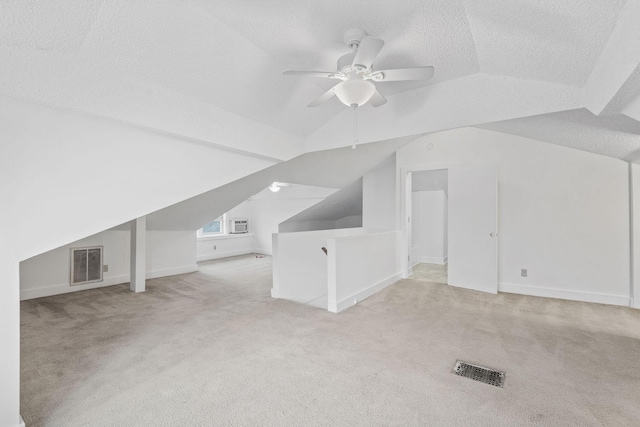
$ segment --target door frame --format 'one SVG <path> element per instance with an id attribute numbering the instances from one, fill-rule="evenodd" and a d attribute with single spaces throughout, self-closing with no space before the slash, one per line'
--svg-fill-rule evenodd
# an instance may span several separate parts
<path id="1" fill-rule="evenodd" d="M 442 164 L 427 164 L 417 166 L 401 167 L 400 172 L 399 189 L 398 193 L 399 197 L 399 204 L 398 229 L 401 231 L 400 236 L 399 265 L 401 266 L 402 278 L 408 278 L 412 273 L 412 268 L 409 261 L 411 248 L 409 246 L 411 242 L 410 227 L 409 219 L 411 214 L 411 198 L 406 196 L 408 187 L 407 182 L 409 175 L 415 172 L 442 170 L 447 170 L 451 167 L 460 165 Z"/>

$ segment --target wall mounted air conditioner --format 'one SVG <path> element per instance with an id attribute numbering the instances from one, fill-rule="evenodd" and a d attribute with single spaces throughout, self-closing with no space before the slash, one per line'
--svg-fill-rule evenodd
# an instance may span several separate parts
<path id="1" fill-rule="evenodd" d="M 235 218 L 230 220 L 229 233 L 231 234 L 235 234 L 248 233 L 248 219 L 244 218 Z"/>

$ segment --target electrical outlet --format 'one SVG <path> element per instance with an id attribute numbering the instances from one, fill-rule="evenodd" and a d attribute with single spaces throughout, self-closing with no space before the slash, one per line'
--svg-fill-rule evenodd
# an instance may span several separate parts
<path id="1" fill-rule="evenodd" d="M 214 246 L 214 250 L 217 250 L 217 246 L 215 244 Z"/>
<path id="2" fill-rule="evenodd" d="M 521 275 L 522 277 L 526 277 L 528 276 L 528 272 L 527 269 L 521 269 Z"/>
<path id="3" fill-rule="evenodd" d="M 103 272 L 108 272 L 109 270 L 109 266 L 105 264 L 104 266 L 103 264 Z"/>

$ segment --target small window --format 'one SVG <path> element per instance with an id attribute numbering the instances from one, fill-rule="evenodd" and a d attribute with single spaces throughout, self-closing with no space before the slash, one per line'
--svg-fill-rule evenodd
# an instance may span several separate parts
<path id="1" fill-rule="evenodd" d="M 202 236 L 217 235 L 224 234 L 226 233 L 225 224 L 225 219 L 226 215 L 222 215 L 211 222 L 207 224 L 201 229 L 200 229 L 198 234 Z"/>
<path id="2" fill-rule="evenodd" d="M 103 256 L 103 246 L 97 246 L 95 247 L 71 248 L 71 265 L 70 284 L 75 285 L 102 281 L 103 263 L 102 254 Z"/>

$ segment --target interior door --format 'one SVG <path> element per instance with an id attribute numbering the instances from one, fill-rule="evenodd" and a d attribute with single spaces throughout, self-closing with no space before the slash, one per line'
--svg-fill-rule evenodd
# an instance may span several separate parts
<path id="1" fill-rule="evenodd" d="M 448 258 L 448 279 L 450 285 L 492 293 L 497 293 L 498 274 L 497 261 L 497 169 L 495 165 L 482 164 L 453 167 L 448 171 Z"/>
<path id="2" fill-rule="evenodd" d="M 405 221 L 407 241 L 407 265 L 405 270 L 406 272 L 406 277 L 409 277 L 412 273 L 412 267 L 413 263 L 412 256 L 412 229 L 413 225 L 412 210 L 412 173 L 408 171 L 406 178 L 405 196 L 406 204 L 406 216 Z"/>

